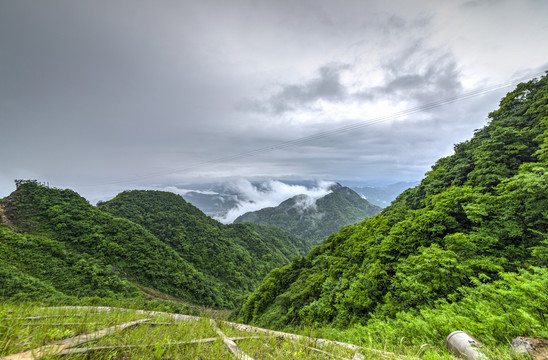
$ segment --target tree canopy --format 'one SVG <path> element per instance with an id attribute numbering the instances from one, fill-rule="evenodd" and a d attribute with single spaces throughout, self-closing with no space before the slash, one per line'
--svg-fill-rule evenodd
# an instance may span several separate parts
<path id="1" fill-rule="evenodd" d="M 210 218 L 175 194 L 163 192 L 131 191 L 121 193 L 116 198 L 97 207 L 91 205 L 74 191 L 50 188 L 35 181 L 17 180 L 17 190 L 3 201 L 4 210 L 13 228 L 1 227 L 0 259 L 11 265 L 2 267 L 2 276 L 12 289 L 0 295 L 6 298 L 16 295 L 22 288 L 30 294 L 36 294 L 32 289 L 42 287 L 52 294 L 70 294 L 75 296 L 122 297 L 140 296 L 136 286 L 147 287 L 194 304 L 228 308 L 233 308 L 244 294 L 251 291 L 270 270 L 291 261 L 293 257 L 304 254 L 301 240 L 274 228 L 255 225 L 243 225 L 225 226 Z M 30 291 L 27 285 L 35 282 Z"/>

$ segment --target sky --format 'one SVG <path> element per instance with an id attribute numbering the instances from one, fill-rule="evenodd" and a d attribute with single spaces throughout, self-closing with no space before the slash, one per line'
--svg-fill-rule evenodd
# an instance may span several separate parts
<path id="1" fill-rule="evenodd" d="M 496 109 L 501 98 L 519 82 L 541 76 L 548 68 L 548 2 L 544 0 L 275 0 L 178 0 L 86 0 L 0 0 L 0 198 L 15 190 L 13 179 L 35 179 L 59 188 L 71 188 L 90 200 L 107 199 L 123 189 L 157 188 L 218 181 L 308 179 L 360 182 L 379 185 L 402 181 L 419 181 L 438 158 L 452 154 L 454 144 L 467 140 L 488 121 L 488 113 Z"/>

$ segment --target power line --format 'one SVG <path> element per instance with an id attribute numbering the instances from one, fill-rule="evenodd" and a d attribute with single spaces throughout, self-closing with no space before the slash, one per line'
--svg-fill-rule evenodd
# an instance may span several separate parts
<path id="1" fill-rule="evenodd" d="M 99 185 L 110 185 L 123 183 L 166 175 L 193 170 L 206 166 L 221 163 L 232 161 L 255 156 L 265 153 L 288 148 L 300 145 L 333 136 L 401 117 L 433 109 L 453 103 L 483 95 L 515 85 L 527 80 L 531 79 L 531 75 L 523 78 L 513 80 L 495 85 L 485 88 L 476 90 L 423 105 L 410 108 L 406 110 L 393 113 L 385 116 L 364 120 L 307 136 L 274 144 L 269 146 L 214 159 L 194 164 L 186 167 L 145 174 L 128 179 L 108 182 Z M 533 78 L 539 77 L 545 75 L 543 73 L 533 76 Z"/>

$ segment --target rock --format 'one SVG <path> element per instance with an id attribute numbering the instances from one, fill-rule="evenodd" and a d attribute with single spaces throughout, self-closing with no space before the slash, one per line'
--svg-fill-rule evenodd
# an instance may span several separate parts
<path id="1" fill-rule="evenodd" d="M 513 339 L 511 344 L 514 351 L 519 354 L 530 353 L 533 349 L 533 348 L 530 342 L 524 337 L 518 337 L 514 339 Z"/>
<path id="2" fill-rule="evenodd" d="M 537 338 L 518 337 L 512 340 L 512 347 L 516 353 L 523 354 L 528 353 L 533 359 L 538 360 L 548 360 L 548 339 Z"/>

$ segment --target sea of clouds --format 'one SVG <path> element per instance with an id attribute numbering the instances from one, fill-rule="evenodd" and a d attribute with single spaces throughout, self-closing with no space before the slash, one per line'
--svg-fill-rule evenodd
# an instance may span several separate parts
<path id="1" fill-rule="evenodd" d="M 328 181 L 317 181 L 315 185 L 311 187 L 300 185 L 289 184 L 276 180 L 269 180 L 259 183 L 253 183 L 245 179 L 239 179 L 227 185 L 230 190 L 237 194 L 238 201 L 237 205 L 228 211 L 225 216 L 217 217 L 215 219 L 225 224 L 231 223 L 238 217 L 248 212 L 255 211 L 268 207 L 273 207 L 277 206 L 284 201 L 297 195 L 306 195 L 306 206 L 313 206 L 316 200 L 332 192 L 329 188 L 336 183 Z"/>

